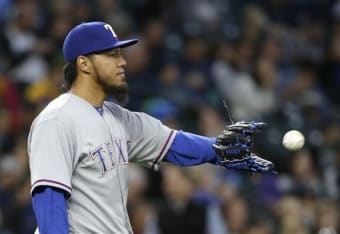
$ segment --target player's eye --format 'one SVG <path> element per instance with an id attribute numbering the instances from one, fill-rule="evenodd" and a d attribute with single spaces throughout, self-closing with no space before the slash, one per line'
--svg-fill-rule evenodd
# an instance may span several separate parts
<path id="1" fill-rule="evenodd" d="M 110 55 L 113 57 L 120 57 L 121 55 L 121 51 L 119 50 L 114 50 Z"/>

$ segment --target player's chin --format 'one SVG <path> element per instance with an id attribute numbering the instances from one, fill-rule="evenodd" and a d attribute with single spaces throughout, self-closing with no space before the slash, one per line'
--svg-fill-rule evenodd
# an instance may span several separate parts
<path id="1" fill-rule="evenodd" d="M 112 85 L 110 86 L 110 90 L 116 90 L 120 92 L 128 92 L 128 83 L 125 81 L 118 81 L 117 83 L 117 81 Z"/>
<path id="2" fill-rule="evenodd" d="M 128 83 L 124 80 L 121 81 L 116 83 L 116 85 L 115 85 L 117 89 L 122 90 L 127 90 L 128 88 Z"/>
<path id="3" fill-rule="evenodd" d="M 124 87 L 128 85 L 125 79 L 124 79 L 120 77 L 115 77 L 115 78 L 110 80 L 106 82 L 106 86 L 109 86 L 111 88 L 116 88 L 120 89 L 120 87 Z"/>
<path id="4" fill-rule="evenodd" d="M 126 82 L 125 76 L 117 76 L 115 80 L 116 86 L 122 86 L 127 85 L 127 80 Z"/>

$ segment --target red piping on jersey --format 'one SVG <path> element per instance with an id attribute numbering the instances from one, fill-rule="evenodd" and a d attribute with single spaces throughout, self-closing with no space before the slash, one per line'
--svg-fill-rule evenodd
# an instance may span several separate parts
<path id="1" fill-rule="evenodd" d="M 45 182 L 57 184 L 62 186 L 63 187 L 64 187 L 70 191 L 72 191 L 72 188 L 60 182 L 52 180 L 46 179 L 41 179 L 36 181 L 35 181 L 31 187 L 34 187 L 37 183 L 41 182 Z"/>
<path id="2" fill-rule="evenodd" d="M 169 135 L 164 145 L 163 144 L 163 149 L 162 147 L 161 151 L 154 162 L 153 163 L 151 168 L 153 169 L 156 164 L 162 155 L 172 136 L 174 132 L 174 130 L 172 130 Z"/>

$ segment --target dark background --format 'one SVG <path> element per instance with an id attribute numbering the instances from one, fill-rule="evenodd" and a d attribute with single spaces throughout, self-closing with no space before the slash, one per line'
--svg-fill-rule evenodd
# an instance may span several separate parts
<path id="1" fill-rule="evenodd" d="M 62 68 L 64 64 L 62 54 L 63 39 L 70 28 L 83 21 L 97 20 L 109 22 L 121 39 L 138 37 L 141 43 L 123 50 L 128 65 L 126 70 L 131 93 L 127 108 L 148 113 L 158 118 L 171 127 L 209 136 L 216 136 L 230 120 L 222 102 L 225 98 L 231 111 L 233 120 L 255 120 L 268 122 L 268 128 L 256 136 L 255 152 L 275 163 L 280 175 L 265 174 L 251 176 L 207 165 L 184 169 L 163 165 L 161 172 L 155 172 L 131 165 L 131 180 L 129 202 L 129 211 L 135 233 L 200 233 L 245 233 L 249 234 L 281 233 L 285 234 L 308 233 L 332 234 L 339 230 L 340 108 L 340 2 L 324 0 L 268 0 L 248 1 L 214 0 L 136 0 L 57 0 L 0 0 L 0 233 L 32 233 L 35 227 L 35 219 L 31 208 L 30 185 L 26 148 L 27 135 L 31 122 L 38 112 L 52 99 L 61 93 L 63 78 Z M 295 152 L 284 149 L 281 144 L 282 135 L 290 129 L 298 129 L 304 133 L 306 140 L 304 148 Z"/>

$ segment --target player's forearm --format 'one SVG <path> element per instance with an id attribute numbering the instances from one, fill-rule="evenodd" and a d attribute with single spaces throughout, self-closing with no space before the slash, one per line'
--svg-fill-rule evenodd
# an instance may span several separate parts
<path id="1" fill-rule="evenodd" d="M 164 158 L 164 161 L 170 162 L 180 166 L 191 166 L 209 162 L 214 164 L 216 161 L 216 154 L 211 145 L 215 142 L 215 138 L 210 138 L 194 134 L 181 131 L 178 131 L 173 142 Z"/>
<path id="2" fill-rule="evenodd" d="M 65 234 L 69 233 L 69 226 L 67 217 L 66 202 L 63 191 L 57 190 L 50 187 L 45 187 L 40 189 L 34 193 L 32 199 L 33 203 L 33 207 L 36 218 L 39 231 L 40 234 Z"/>

